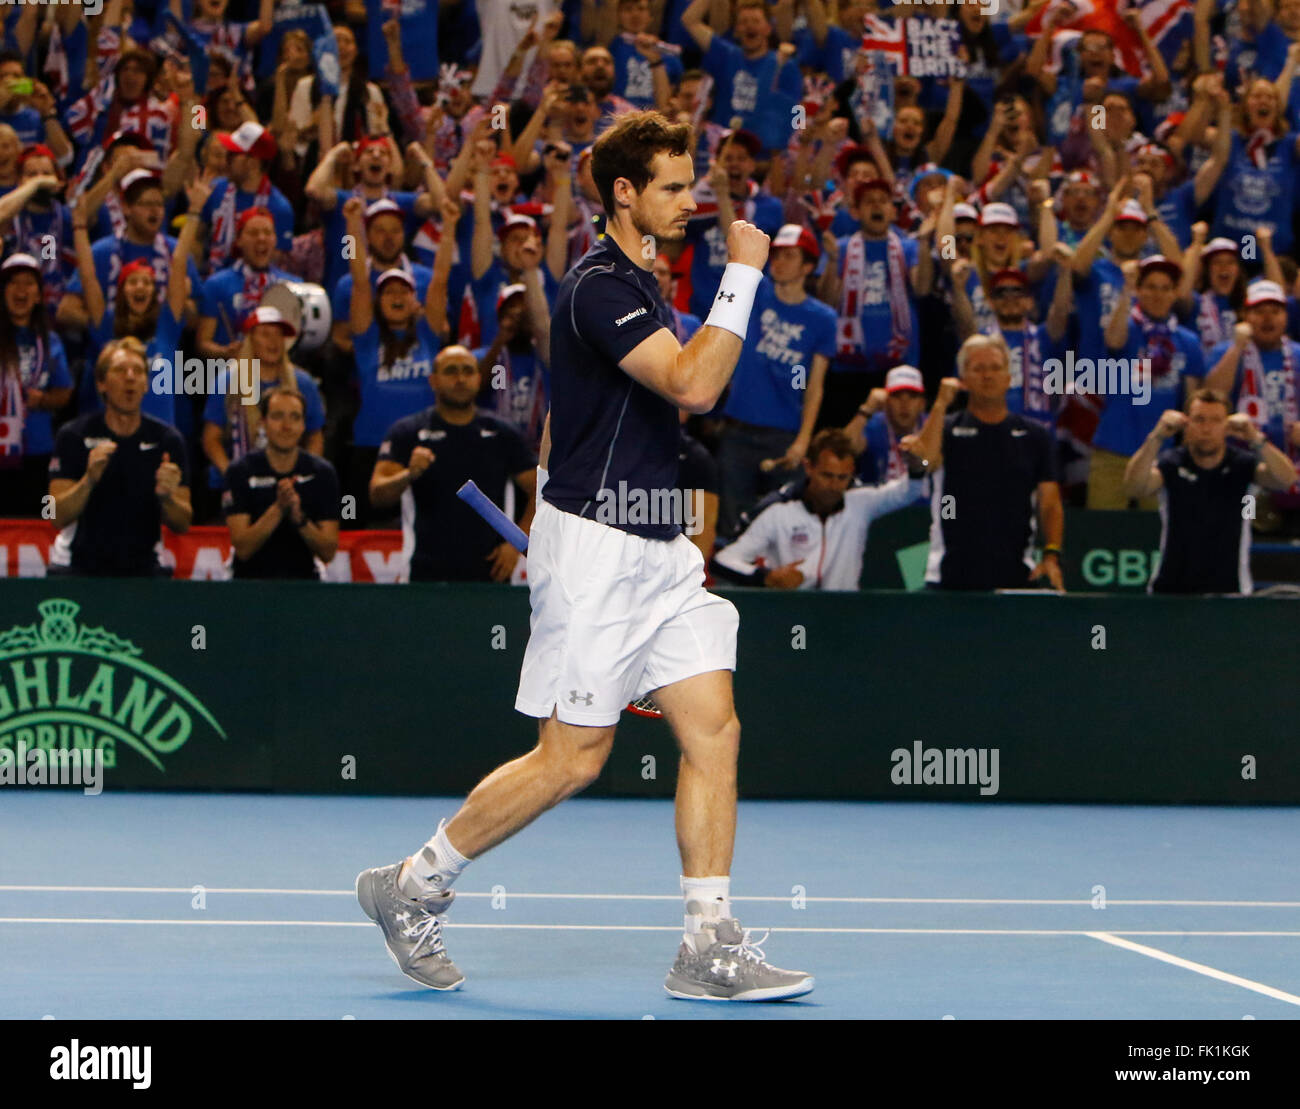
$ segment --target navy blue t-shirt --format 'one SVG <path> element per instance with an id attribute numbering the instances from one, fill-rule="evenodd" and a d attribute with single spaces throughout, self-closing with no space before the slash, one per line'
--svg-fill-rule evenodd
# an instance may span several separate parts
<path id="1" fill-rule="evenodd" d="M 1159 568 L 1148 587 L 1149 592 L 1188 593 L 1238 593 L 1251 591 L 1248 557 L 1251 531 L 1241 512 L 1242 500 L 1253 481 L 1258 464 L 1254 453 L 1229 443 L 1222 461 L 1214 468 L 1197 467 L 1186 445 L 1163 451 L 1156 464 L 1164 480 L 1160 495 L 1164 523 Z"/>
<path id="2" fill-rule="evenodd" d="M 601 491 L 616 497 L 625 482 L 628 495 L 639 489 L 651 504 L 657 503 L 656 493 L 677 488 L 679 423 L 676 407 L 636 381 L 618 366 L 625 356 L 662 327 L 672 331 L 673 318 L 652 273 L 632 263 L 608 234 L 588 251 L 562 281 L 553 311 L 551 333 L 551 451 L 543 497 L 557 508 L 648 538 L 672 539 L 681 532 L 680 524 L 612 522 L 602 510 Z"/>
<path id="3" fill-rule="evenodd" d="M 71 567 L 74 572 L 91 575 L 148 576 L 158 569 L 155 548 L 161 537 L 162 508 L 155 493 L 156 473 L 165 455 L 181 469 L 181 486 L 189 486 L 186 445 L 176 429 L 142 413 L 137 430 L 128 437 L 118 436 L 107 427 L 103 413 L 92 413 L 71 420 L 59 431 L 49 471 L 50 479 L 78 481 L 85 474 L 91 451 L 101 442 L 117 444 L 75 525 L 71 541 Z"/>

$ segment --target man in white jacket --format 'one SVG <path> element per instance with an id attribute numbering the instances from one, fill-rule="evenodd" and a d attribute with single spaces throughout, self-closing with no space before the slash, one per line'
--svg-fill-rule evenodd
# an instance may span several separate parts
<path id="1" fill-rule="evenodd" d="M 719 576 L 744 583 L 775 588 L 850 591 L 858 589 L 869 526 L 877 517 L 912 504 L 926 490 L 926 464 L 911 453 L 916 436 L 905 436 L 899 447 L 909 455 L 909 473 L 877 486 L 851 487 L 856 461 L 851 441 L 842 430 L 827 429 L 815 435 L 803 464 L 808 480 L 802 490 L 789 485 L 754 516 L 748 527 L 714 557 Z"/>

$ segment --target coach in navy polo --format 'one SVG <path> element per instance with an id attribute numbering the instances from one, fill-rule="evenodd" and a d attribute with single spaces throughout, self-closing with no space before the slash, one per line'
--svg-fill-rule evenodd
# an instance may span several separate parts
<path id="1" fill-rule="evenodd" d="M 978 335 L 967 339 L 957 355 L 960 379 L 944 378 L 921 435 L 917 455 L 928 462 L 933 473 L 931 532 L 926 584 L 948 589 L 1024 588 L 1044 576 L 1056 590 L 1064 590 L 1060 559 L 1064 520 L 1052 434 L 1039 421 L 1009 412 L 1005 398 L 1010 385 L 1010 354 L 1002 337 Z M 949 416 L 947 409 L 961 389 L 968 391 L 968 408 Z M 1044 553 L 1036 565 L 1031 558 L 1031 547 L 1041 538 Z M 1040 526 L 1036 535 L 1035 512 Z"/>
<path id="2" fill-rule="evenodd" d="M 104 576 L 167 576 L 157 557 L 163 521 L 177 534 L 188 530 L 192 515 L 187 478 L 186 445 L 176 429 L 140 412 L 140 405 L 150 377 L 144 345 L 132 336 L 106 343 L 95 366 L 96 381 L 105 401 L 105 411 L 73 419 L 60 430 L 50 467 L 50 495 L 54 498 L 55 526 L 62 529 L 51 552 L 51 571 Z"/>
<path id="3" fill-rule="evenodd" d="M 475 408 L 481 377 L 477 361 L 469 349 L 455 344 L 439 352 L 429 381 L 437 400 L 432 407 L 396 421 L 381 445 L 370 485 L 371 506 L 381 511 L 401 499 L 405 554 L 409 557 L 410 581 L 507 581 L 520 554 L 497 535 L 493 528 L 455 495 L 464 482 L 471 479 L 497 505 L 507 508 L 507 488 L 512 483 L 528 500 L 520 525 L 528 532 L 535 505 L 537 459 L 510 425 Z"/>

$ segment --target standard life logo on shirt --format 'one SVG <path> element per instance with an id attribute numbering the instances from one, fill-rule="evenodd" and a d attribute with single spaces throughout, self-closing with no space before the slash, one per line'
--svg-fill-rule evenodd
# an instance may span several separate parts
<path id="1" fill-rule="evenodd" d="M 142 652 L 129 641 L 101 628 L 76 623 L 80 605 L 70 600 L 51 598 L 39 603 L 40 624 L 16 625 L 0 634 L 0 750 L 15 750 L 20 743 L 28 750 L 101 749 L 105 768 L 115 767 L 120 746 L 129 748 L 161 772 L 166 772 L 161 757 L 175 753 L 196 733 L 210 732 L 224 742 L 227 735 L 204 705 L 174 679 L 142 660 Z"/>

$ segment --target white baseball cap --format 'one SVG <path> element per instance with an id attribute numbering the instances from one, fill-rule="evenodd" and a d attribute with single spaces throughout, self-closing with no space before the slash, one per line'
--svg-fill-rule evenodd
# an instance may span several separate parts
<path id="1" fill-rule="evenodd" d="M 1143 207 L 1138 201 L 1130 199 L 1126 201 L 1115 218 L 1115 222 L 1126 221 L 1135 222 L 1145 226 L 1150 222 Z"/>
<path id="2" fill-rule="evenodd" d="M 1247 308 L 1266 303 L 1278 303 L 1286 306 L 1287 299 L 1284 291 L 1280 285 L 1274 282 L 1265 280 L 1259 280 L 1250 284 L 1247 289 L 1245 303 Z"/>
<path id="3" fill-rule="evenodd" d="M 922 375 L 918 369 L 909 365 L 902 365 L 889 370 L 885 379 L 885 388 L 887 393 L 891 394 L 902 391 L 912 391 L 924 393 L 925 389 Z"/>
<path id="4" fill-rule="evenodd" d="M 1000 225 L 1019 227 L 1020 222 L 1015 210 L 1011 205 L 999 201 L 985 206 L 980 214 L 979 221 L 981 227 Z"/>

